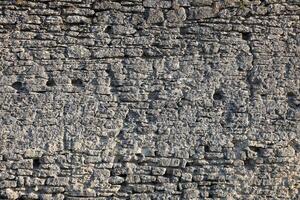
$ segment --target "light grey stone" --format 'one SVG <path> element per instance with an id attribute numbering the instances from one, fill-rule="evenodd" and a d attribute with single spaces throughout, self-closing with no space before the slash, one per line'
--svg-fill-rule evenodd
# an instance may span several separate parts
<path id="1" fill-rule="evenodd" d="M 206 6 L 204 7 L 202 7 L 190 8 L 188 12 L 188 19 L 192 19 L 196 20 L 210 18 L 214 17 L 215 15 L 212 7 Z"/>
<path id="2" fill-rule="evenodd" d="M 82 24 L 83 22 L 83 24 L 87 23 L 85 24 L 91 23 L 91 20 L 88 18 L 83 16 L 75 15 L 73 16 L 68 16 L 65 21 L 68 23 L 73 24 Z"/>
<path id="3" fill-rule="evenodd" d="M 162 23 L 164 20 L 164 16 L 163 12 L 159 9 L 150 9 L 148 15 L 147 22 L 151 24 Z"/>
<path id="4" fill-rule="evenodd" d="M 91 54 L 89 50 L 83 46 L 78 46 L 78 45 L 76 46 L 72 46 L 67 48 L 67 53 L 69 58 L 87 58 L 91 56 Z"/>

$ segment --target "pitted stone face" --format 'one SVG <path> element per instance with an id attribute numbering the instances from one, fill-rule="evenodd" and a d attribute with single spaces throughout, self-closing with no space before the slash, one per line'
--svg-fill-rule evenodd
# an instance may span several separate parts
<path id="1" fill-rule="evenodd" d="M 300 107 L 300 74 L 299 21 L 300 5 L 298 0 L 122 0 L 15 0 L 1 0 L 0 8 L 0 199 L 53 199 L 61 200 L 106 199 L 122 200 L 127 199 L 175 199 L 299 199 Z"/>

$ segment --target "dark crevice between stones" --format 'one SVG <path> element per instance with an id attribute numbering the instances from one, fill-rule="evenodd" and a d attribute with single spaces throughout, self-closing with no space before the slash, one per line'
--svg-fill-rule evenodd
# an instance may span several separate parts
<path id="1" fill-rule="evenodd" d="M 253 146 L 249 146 L 249 148 L 250 150 L 258 153 L 259 152 L 261 148 L 259 147 Z"/>
<path id="2" fill-rule="evenodd" d="M 40 168 L 41 164 L 40 158 L 34 158 L 33 161 L 33 169 L 37 169 Z"/>
<path id="3" fill-rule="evenodd" d="M 257 154 L 257 156 L 261 156 L 262 148 L 260 147 L 253 146 L 249 146 L 249 149 Z"/>
<path id="4" fill-rule="evenodd" d="M 259 95 L 263 98 L 261 99 L 266 99 L 268 95 L 266 94 L 261 94 Z"/>
<path id="5" fill-rule="evenodd" d="M 254 16 L 252 12 L 250 10 L 245 16 L 245 18 L 249 18 L 253 16 Z"/>
<path id="6" fill-rule="evenodd" d="M 128 184 L 126 180 L 127 175 L 124 179 L 125 180 L 121 183 L 121 187 L 120 191 L 126 192 L 126 188 L 128 187 Z"/>
<path id="7" fill-rule="evenodd" d="M 242 35 L 242 39 L 248 41 L 251 39 L 252 34 L 249 32 L 243 32 Z"/>
<path id="8" fill-rule="evenodd" d="M 214 94 L 213 95 L 213 99 L 216 100 L 222 100 L 224 96 L 224 93 L 220 90 L 216 90 Z"/>
<path id="9" fill-rule="evenodd" d="M 46 86 L 51 87 L 56 86 L 56 84 L 54 80 L 55 79 L 50 79 L 52 78 L 48 79 L 47 83 L 46 81 Z"/>
<path id="10" fill-rule="evenodd" d="M 105 33 L 112 34 L 112 30 L 113 32 L 112 27 L 113 26 L 107 26 L 104 31 Z"/>
<path id="11" fill-rule="evenodd" d="M 117 176 L 124 178 L 122 179 L 126 180 L 127 176 L 127 174 L 121 174 Z"/>
<path id="12" fill-rule="evenodd" d="M 237 70 L 241 72 L 245 70 L 241 67 L 237 67 L 239 68 Z"/>
<path id="13" fill-rule="evenodd" d="M 3 155 L 2 161 L 6 162 L 7 160 L 8 162 L 7 156 Z"/>
<path id="14" fill-rule="evenodd" d="M 18 91 L 22 89 L 23 85 L 23 83 L 18 81 L 16 83 L 15 81 L 12 85 L 12 86 L 15 90 L 19 90 Z"/>
<path id="15" fill-rule="evenodd" d="M 16 199 L 19 200 L 28 200 L 28 198 L 24 195 L 23 195 L 18 198 Z"/>
<path id="16" fill-rule="evenodd" d="M 209 152 L 209 146 L 207 145 L 204 146 L 204 151 L 207 152 Z"/>
<path id="17" fill-rule="evenodd" d="M 84 87 L 83 81 L 80 79 L 73 79 L 71 82 L 73 86 L 80 87 Z"/>
<path id="18" fill-rule="evenodd" d="M 194 166 L 194 165 L 193 161 L 189 161 L 191 162 L 187 162 L 185 166 L 186 167 Z"/>
<path id="19" fill-rule="evenodd" d="M 255 168 L 256 164 L 254 159 L 248 158 L 244 161 L 244 167 L 248 170 L 252 170 L 252 172 Z"/>
<path id="20" fill-rule="evenodd" d="M 17 92 L 18 93 L 28 93 L 28 89 L 25 87 L 24 83 L 20 82 L 21 81 L 17 81 L 15 82 L 11 85 Z"/>
<path id="21" fill-rule="evenodd" d="M 300 108 L 300 101 L 297 100 L 297 98 L 296 94 L 292 92 L 288 92 L 287 95 L 287 100 L 288 104 L 290 107 L 295 109 Z"/>
<path id="22" fill-rule="evenodd" d="M 47 91 L 35 91 L 36 93 L 43 94 L 47 93 Z"/>
<path id="23" fill-rule="evenodd" d="M 173 176 L 173 174 L 172 169 L 167 169 L 165 174 L 163 176 L 171 179 Z"/>
<path id="24" fill-rule="evenodd" d="M 297 96 L 292 92 L 288 92 L 287 95 L 288 98 L 295 98 Z"/>
<path id="25" fill-rule="evenodd" d="M 180 35 L 184 35 L 189 34 L 188 28 L 186 27 L 180 27 Z"/>

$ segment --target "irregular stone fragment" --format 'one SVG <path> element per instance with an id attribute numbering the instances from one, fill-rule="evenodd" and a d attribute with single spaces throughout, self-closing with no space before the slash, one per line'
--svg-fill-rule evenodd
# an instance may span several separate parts
<path id="1" fill-rule="evenodd" d="M 48 178 L 46 182 L 47 185 L 56 186 L 67 186 L 69 182 L 69 178 L 65 177 L 57 177 L 55 178 Z"/>
<path id="2" fill-rule="evenodd" d="M 125 34 L 126 35 L 134 34 L 136 31 L 137 30 L 132 27 L 117 25 L 119 26 L 114 26 L 112 27 L 112 31 L 110 31 L 114 34 L 119 35 Z"/>
<path id="3" fill-rule="evenodd" d="M 79 16 L 75 15 L 77 16 L 68 16 L 65 21 L 68 23 L 73 24 L 86 24 L 91 23 L 91 20 L 88 18 L 83 16 Z"/>
<path id="4" fill-rule="evenodd" d="M 208 6 L 212 5 L 213 1 L 214 0 L 192 0 L 191 3 L 191 5 L 196 6 L 200 6 L 204 5 Z"/>
<path id="5" fill-rule="evenodd" d="M 214 11 L 212 7 L 204 6 L 206 7 L 199 7 L 193 8 L 189 8 L 188 13 L 188 19 L 193 19 L 197 20 L 202 19 L 210 18 L 215 16 Z"/>
<path id="6" fill-rule="evenodd" d="M 183 195 L 183 199 L 198 199 L 199 197 L 199 190 L 191 189 L 186 189 L 188 190 L 184 190 Z"/>
<path id="7" fill-rule="evenodd" d="M 45 23 L 48 24 L 62 24 L 63 22 L 62 17 L 58 16 L 47 16 L 45 19 Z"/>
<path id="8" fill-rule="evenodd" d="M 119 2 L 105 1 L 96 1 L 94 5 L 94 8 L 98 10 L 107 10 L 111 9 L 114 10 L 112 9 L 116 10 L 121 8 L 121 4 Z"/>
<path id="9" fill-rule="evenodd" d="M 18 199 L 19 195 L 18 192 L 16 192 L 11 189 L 6 189 L 5 191 L 7 199 L 13 199 L 11 200 L 15 199 Z"/>
<path id="10" fill-rule="evenodd" d="M 67 48 L 67 53 L 69 58 L 87 58 L 91 56 L 91 55 L 90 51 L 86 48 L 82 46 L 78 46 L 78 45 L 76 46 L 72 46 Z"/>
<path id="11" fill-rule="evenodd" d="M 161 200 L 239 199 L 299 199 L 299 154 L 300 150 L 299 133 L 300 126 L 299 55 L 299 0 L 88 0 L 7 0 L 0 2 L 0 181 L 0 199 L 44 199 L 67 200 L 110 199 Z"/>
<path id="12" fill-rule="evenodd" d="M 152 24 L 161 23 L 164 21 L 164 15 L 162 11 L 158 9 L 150 9 L 148 15 L 147 22 Z"/>
<path id="13" fill-rule="evenodd" d="M 0 20 L 0 24 L 12 24 L 16 23 L 16 18 L 14 17 L 2 17 L 1 15 Z"/>
<path id="14" fill-rule="evenodd" d="M 108 58 L 119 57 L 123 57 L 124 55 L 124 53 L 122 49 L 116 48 L 104 48 L 100 49 L 96 51 L 95 50 L 93 54 L 95 58 Z"/>
<path id="15" fill-rule="evenodd" d="M 186 14 L 185 9 L 181 7 L 182 8 L 174 9 L 176 10 L 171 10 L 168 12 L 167 13 L 167 17 L 166 17 L 168 21 L 172 23 L 181 22 L 185 20 L 186 20 Z"/>
<path id="16" fill-rule="evenodd" d="M 154 8 L 168 8 L 168 10 L 171 6 L 171 1 L 163 0 L 143 0 L 143 6 L 147 8 L 149 7 Z"/>

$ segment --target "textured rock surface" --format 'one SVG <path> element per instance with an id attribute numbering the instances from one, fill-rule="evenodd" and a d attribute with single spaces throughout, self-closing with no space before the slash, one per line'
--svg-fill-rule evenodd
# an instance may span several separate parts
<path id="1" fill-rule="evenodd" d="M 300 0 L 126 0 L 122 1 L 112 0 L 1 0 L 0 5 L 0 194 L 0 199 L 146 199 L 299 199 L 300 103 Z"/>

